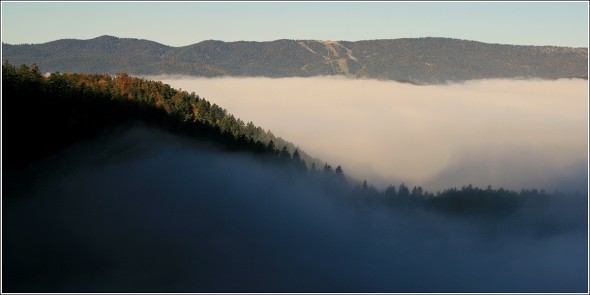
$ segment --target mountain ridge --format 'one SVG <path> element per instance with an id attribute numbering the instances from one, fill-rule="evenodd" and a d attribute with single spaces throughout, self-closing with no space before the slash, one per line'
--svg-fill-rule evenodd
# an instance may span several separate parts
<path id="1" fill-rule="evenodd" d="M 428 39 L 438 39 L 470 42 L 491 45 L 522 46 L 523 47 L 551 47 L 575 49 L 589 49 L 586 47 L 574 46 L 544 45 L 527 45 L 503 43 L 493 43 L 474 40 L 456 38 L 446 37 L 435 37 L 431 36 L 410 38 L 406 37 L 402 38 L 392 38 L 366 39 L 353 41 L 347 40 L 323 39 L 294 39 L 284 38 L 267 41 L 245 40 L 231 41 L 227 41 L 216 39 L 208 39 L 187 45 L 175 46 L 147 39 L 128 37 L 119 37 L 112 35 L 102 35 L 88 39 L 68 38 L 58 39 L 50 41 L 37 43 L 12 43 L 2 42 L 2 44 L 11 45 L 39 45 L 62 41 L 77 41 L 108 40 L 122 40 L 145 41 L 158 44 L 166 47 L 175 48 L 185 47 L 198 44 L 205 42 L 236 43 L 240 42 L 253 43 L 267 43 L 279 41 L 317 41 L 340 42 L 344 42 L 353 43 L 357 42 L 378 41 L 405 40 Z"/>
<path id="2" fill-rule="evenodd" d="M 207 40 L 184 46 L 175 47 L 144 39 L 124 38 L 104 35 L 91 39 L 62 39 L 39 44 L 26 44 L 20 45 L 2 44 L 3 59 L 15 64 L 37 64 L 43 71 L 107 73 L 127 72 L 138 75 L 176 74 L 207 77 L 230 76 L 301 77 L 340 75 L 355 78 L 368 78 L 425 84 L 435 84 L 453 81 L 493 78 L 540 78 L 544 79 L 575 78 L 588 79 L 588 49 L 582 47 L 536 46 L 483 43 L 478 41 L 433 37 L 367 40 L 359 41 L 309 40 L 282 39 L 273 41 L 244 41 L 226 42 L 218 40 Z"/>

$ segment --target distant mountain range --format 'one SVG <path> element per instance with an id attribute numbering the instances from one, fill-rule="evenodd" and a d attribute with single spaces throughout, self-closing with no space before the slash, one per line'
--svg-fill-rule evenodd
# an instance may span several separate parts
<path id="1" fill-rule="evenodd" d="M 114 74 L 122 71 L 136 75 L 177 74 L 208 77 L 225 76 L 304 77 L 334 75 L 342 75 L 350 77 L 392 80 L 422 84 L 431 84 L 474 79 L 497 78 L 539 78 L 546 79 L 569 78 L 588 78 L 588 48 L 577 48 L 546 46 L 525 46 L 493 44 L 446 38 L 421 38 L 359 41 L 279 40 L 268 42 L 226 42 L 210 40 L 182 47 L 173 47 L 146 40 L 102 36 L 88 40 L 64 39 L 41 44 L 26 44 L 18 45 L 2 44 L 2 58 L 15 65 L 36 63 L 43 72 L 77 72 Z"/>

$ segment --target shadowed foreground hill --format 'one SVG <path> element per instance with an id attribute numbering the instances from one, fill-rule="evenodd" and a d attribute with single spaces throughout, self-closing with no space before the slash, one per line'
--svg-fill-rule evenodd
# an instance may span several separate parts
<path id="1" fill-rule="evenodd" d="M 587 284 L 587 203 L 584 197 L 494 191 L 489 193 L 471 188 L 450 192 L 431 205 L 402 187 L 398 193 L 379 194 L 363 187 L 352 189 L 343 183 L 328 186 L 323 178 L 314 178 L 264 162 L 245 153 L 227 153 L 146 127 L 125 127 L 85 143 L 75 145 L 29 168 L 17 178 L 22 185 L 3 190 L 3 292 L 255 292 L 558 292 L 585 292 Z"/>
<path id="2" fill-rule="evenodd" d="M 365 183 L 357 185 L 344 177 L 342 167 L 307 168 L 295 154 L 265 145 L 243 134 L 245 126 L 232 129 L 226 114 L 219 113 L 196 95 L 176 91 L 163 84 L 122 75 L 54 74 L 43 78 L 35 67 L 3 65 L 2 292 L 34 293 L 139 292 L 546 292 L 587 292 L 587 193 L 571 195 L 532 190 L 518 192 L 468 186 L 433 195 L 419 187 L 398 186 L 379 192 Z"/>
<path id="3" fill-rule="evenodd" d="M 172 47 L 150 41 L 103 36 L 88 40 L 65 39 L 41 44 L 28 44 L 18 45 L 2 44 L 3 58 L 14 64 L 29 64 L 36 63 L 45 71 L 104 73 L 126 72 L 141 75 L 177 74 L 211 77 L 222 76 L 307 77 L 313 76 L 342 75 L 351 77 L 383 79 L 425 84 L 488 78 L 540 78 L 547 79 L 570 78 L 587 78 L 588 49 L 547 46 L 524 46 L 493 44 L 446 38 L 427 38 L 359 41 L 280 40 L 269 42 L 226 42 L 210 40 L 182 47 Z"/>

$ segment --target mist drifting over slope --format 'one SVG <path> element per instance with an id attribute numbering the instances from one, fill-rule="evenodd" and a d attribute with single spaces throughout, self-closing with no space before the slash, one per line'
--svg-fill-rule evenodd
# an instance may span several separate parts
<path id="1" fill-rule="evenodd" d="M 360 180 L 366 179 L 381 188 L 404 181 L 412 185 L 421 185 L 433 191 L 470 184 L 482 187 L 489 185 L 511 189 L 532 188 L 586 191 L 587 185 L 587 122 L 588 96 L 586 80 L 480 80 L 457 84 L 422 86 L 385 81 L 338 78 L 225 78 L 149 77 L 190 92 L 194 92 L 223 107 L 246 122 L 251 121 L 296 144 L 309 153 L 335 165 L 341 164 L 348 174 Z"/>
<path id="2" fill-rule="evenodd" d="M 309 181 L 301 175 L 263 164 L 246 154 L 220 152 L 207 144 L 197 143 L 141 126 L 128 126 L 89 142 L 79 144 L 35 165 L 21 175 L 25 186 L 16 181 L 4 192 L 3 221 L 3 291 L 14 292 L 560 292 L 585 292 L 587 285 L 587 201 L 585 197 L 526 203 L 511 216 L 476 220 L 420 209 L 406 212 L 348 202 L 338 192 Z"/>

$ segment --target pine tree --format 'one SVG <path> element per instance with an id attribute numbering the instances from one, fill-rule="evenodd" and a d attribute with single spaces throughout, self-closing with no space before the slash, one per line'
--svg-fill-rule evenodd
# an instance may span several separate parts
<path id="1" fill-rule="evenodd" d="M 342 177 L 344 176 L 344 172 L 341 166 L 339 165 L 338 165 L 335 171 L 336 175 Z"/>
<path id="2" fill-rule="evenodd" d="M 273 140 L 270 140 L 266 147 L 266 151 L 269 153 L 276 153 L 277 151 Z"/>
<path id="3" fill-rule="evenodd" d="M 291 156 L 289 152 L 287 147 L 286 146 L 282 146 L 284 147 L 282 148 L 279 155 L 281 159 L 286 161 L 291 159 Z"/>
<path id="4" fill-rule="evenodd" d="M 332 174 L 333 172 L 333 170 L 331 166 L 326 163 L 323 170 L 324 172 L 324 173 L 328 174 Z"/>

